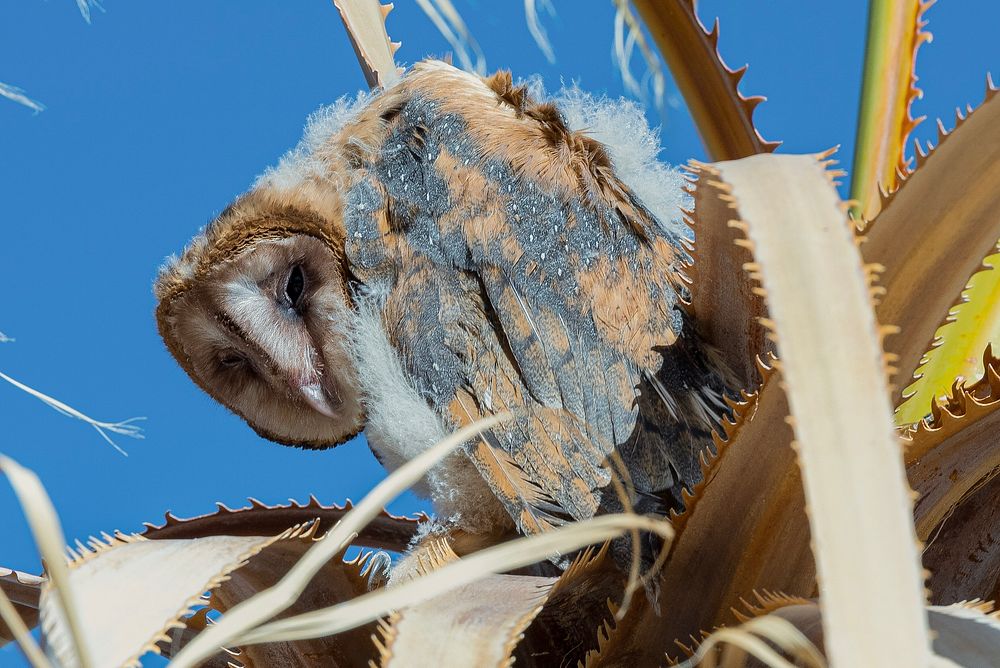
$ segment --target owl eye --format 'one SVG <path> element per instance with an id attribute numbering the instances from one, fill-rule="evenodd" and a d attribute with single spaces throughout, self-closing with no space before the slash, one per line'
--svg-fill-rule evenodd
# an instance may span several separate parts
<path id="1" fill-rule="evenodd" d="M 231 351 L 227 351 L 220 354 L 218 360 L 220 365 L 224 368 L 231 369 L 243 366 L 247 361 L 244 355 L 237 352 Z"/>
<path id="2" fill-rule="evenodd" d="M 289 275 L 285 288 L 285 294 L 292 308 L 296 310 L 304 288 L 304 277 L 302 269 L 300 265 L 296 265 L 292 269 Z"/>

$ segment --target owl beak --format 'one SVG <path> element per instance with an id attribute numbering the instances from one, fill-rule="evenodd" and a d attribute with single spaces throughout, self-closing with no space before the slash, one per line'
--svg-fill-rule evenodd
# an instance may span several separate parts
<path id="1" fill-rule="evenodd" d="M 313 383 L 300 386 L 299 391 L 302 397 L 308 405 L 318 412 L 331 418 L 337 418 L 336 410 L 332 404 L 328 396 L 320 383 Z"/>

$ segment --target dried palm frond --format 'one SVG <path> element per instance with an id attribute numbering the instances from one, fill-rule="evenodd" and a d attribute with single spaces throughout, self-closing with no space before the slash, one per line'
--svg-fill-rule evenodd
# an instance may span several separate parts
<path id="1" fill-rule="evenodd" d="M 874 182 L 892 190 L 878 201 L 879 216 L 860 227 L 837 195 L 832 151 L 811 155 L 773 155 L 752 124 L 753 105 L 736 90 L 739 79 L 718 57 L 718 29 L 704 30 L 691 0 L 635 1 L 634 6 L 673 70 L 716 164 L 691 163 L 691 310 L 702 332 L 743 385 L 696 485 L 670 520 L 614 514 L 504 544 L 485 539 L 470 547 L 415 520 L 385 514 L 383 505 L 472 432 L 465 430 L 399 469 L 354 508 L 309 503 L 232 509 L 149 527 L 144 536 L 107 536 L 75 551 L 68 567 L 51 554 L 63 541 L 38 481 L 6 459 L 3 464 L 29 506 L 51 572 L 49 585 L 0 574 L 0 589 L 13 603 L 0 605 L 11 632 L 41 662 L 10 610 L 30 616 L 39 588 L 46 644 L 63 665 L 129 664 L 146 648 L 168 653 L 176 665 L 277 665 L 322 656 L 327 665 L 554 665 L 657 665 L 667 661 L 706 666 L 986 665 L 1000 655 L 1000 620 L 982 600 L 1000 598 L 1000 442 L 995 436 L 1000 407 L 1000 367 L 983 332 L 994 319 L 988 292 L 952 311 L 1000 237 L 1000 107 L 990 84 L 984 103 L 903 174 L 898 189 L 883 178 L 901 166 L 903 139 L 911 127 L 912 63 L 928 2 L 875 2 L 872 14 L 893 20 L 870 32 L 863 157 L 868 170 L 854 179 L 867 212 Z M 545 559 L 639 529 L 661 535 L 667 544 L 662 567 L 646 593 L 625 605 L 630 582 L 607 558 L 607 546 L 579 553 L 563 573 L 553 574 Z M 952 378 L 942 399 L 938 377 L 924 408 L 903 407 L 918 425 L 899 429 L 892 420 L 937 334 L 957 354 L 983 356 L 983 373 L 976 382 Z M 371 85 L 389 85 L 396 72 L 378 3 L 337 0 Z M 367 553 L 345 562 L 348 544 L 411 552 L 389 579 L 383 555 Z M 621 14 L 621 53 L 627 55 L 640 36 Z M 139 582 L 144 588 L 143 611 L 134 611 Z M 925 568 L 930 569 L 931 607 L 926 602 Z M 939 327 L 957 314 L 963 328 Z M 443 21 L 451 4 L 435 2 Z M 116 619 L 115 633 L 100 626 Z"/>

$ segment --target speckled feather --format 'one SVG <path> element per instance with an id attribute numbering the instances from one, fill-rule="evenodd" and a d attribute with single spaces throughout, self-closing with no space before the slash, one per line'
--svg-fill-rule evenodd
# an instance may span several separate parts
<path id="1" fill-rule="evenodd" d="M 527 533 L 622 507 L 609 485 L 616 474 L 631 479 L 634 505 L 645 512 L 680 505 L 679 488 L 700 478 L 699 454 L 709 447 L 724 388 L 718 357 L 702 345 L 683 307 L 685 255 L 681 239 L 649 210 L 616 171 L 611 154 L 634 173 L 637 156 L 653 153 L 648 142 L 626 156 L 569 127 L 554 102 L 536 102 L 503 71 L 485 80 L 436 60 L 417 64 L 395 87 L 351 105 L 343 102 L 313 116 L 302 144 L 215 219 L 181 256 L 167 262 L 156 284 L 158 327 L 169 349 L 192 378 L 269 439 L 309 447 L 330 447 L 366 426 L 373 451 L 389 468 L 418 453 L 448 429 L 507 410 L 515 419 L 465 447 L 466 458 L 446 460 L 429 474 L 427 487 L 440 513 L 470 532 L 506 531 L 513 525 Z M 193 353 L 213 354 L 212 340 L 191 342 L 226 314 L 204 309 L 184 320 L 198 304 L 198 288 L 219 280 L 229 267 L 244 270 L 261 241 L 297 237 L 318 238 L 334 263 L 324 331 L 308 333 L 345 398 L 341 419 L 331 421 L 260 381 L 251 399 L 239 405 L 214 376 L 200 377 Z M 643 189 L 663 209 L 666 169 L 645 174 Z M 600 118 L 581 105 L 589 99 L 578 91 L 568 101 L 577 117 Z M 629 109 L 631 127 L 646 128 L 636 111 Z"/>
<path id="2" fill-rule="evenodd" d="M 615 173 L 603 146 L 584 134 L 568 130 L 555 105 L 537 104 L 503 72 L 484 80 L 437 62 L 419 63 L 403 82 L 376 99 L 324 149 L 334 170 L 346 158 L 352 165 L 344 212 L 345 255 L 357 282 L 390 286 L 383 315 L 386 329 L 423 397 L 455 427 L 506 409 L 515 415 L 513 424 L 468 447 L 467 452 L 522 531 L 538 531 L 571 518 L 587 518 L 598 512 L 613 471 L 606 458 L 617 447 L 640 496 L 663 497 L 663 505 L 677 505 L 679 482 L 692 483 L 699 477 L 698 452 L 711 444 L 712 419 L 696 406 L 717 403 L 723 384 L 710 366 L 681 310 L 683 250 Z"/>

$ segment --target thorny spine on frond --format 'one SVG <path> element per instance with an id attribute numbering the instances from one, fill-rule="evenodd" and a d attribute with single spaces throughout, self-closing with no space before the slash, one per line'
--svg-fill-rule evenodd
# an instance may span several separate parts
<path id="1" fill-rule="evenodd" d="M 975 235 L 975 254 L 953 255 L 949 261 L 940 256 L 936 260 L 943 269 L 960 266 L 963 273 L 954 272 L 949 275 L 948 291 L 936 294 L 934 311 L 924 309 L 919 336 L 912 336 L 909 345 L 894 341 L 893 348 L 903 348 L 906 377 L 898 378 L 902 392 L 895 392 L 899 406 L 898 421 L 916 422 L 922 415 L 925 398 L 913 399 L 914 394 L 943 393 L 954 376 L 971 372 L 958 370 L 950 361 L 981 352 L 961 349 L 961 339 L 952 342 L 952 336 L 961 336 L 962 327 L 954 328 L 950 324 L 957 320 L 967 325 L 980 309 L 965 307 L 970 289 L 982 290 L 995 280 L 982 274 L 991 268 L 984 263 L 996 250 L 996 239 L 988 236 L 989 227 L 973 227 L 961 209 L 954 212 L 965 227 L 965 240 L 971 242 L 969 235 Z M 987 75 L 984 98 L 976 108 L 968 106 L 965 112 L 957 109 L 954 127 L 950 131 L 938 120 L 939 137 L 936 146 L 929 145 L 928 151 L 918 150 L 917 166 L 902 177 L 898 188 L 884 198 L 879 215 L 857 233 L 863 239 L 878 237 L 877 252 L 887 264 L 895 251 L 890 229 L 879 226 L 901 225 L 906 222 L 900 210 L 915 214 L 914 205 L 927 197 L 947 197 L 933 192 L 935 180 L 950 173 L 949 161 L 977 160 L 975 155 L 967 157 L 956 152 L 958 148 L 941 149 L 956 134 L 960 135 L 958 146 L 995 117 L 997 103 L 994 99 L 997 89 L 991 78 Z M 986 178 L 988 165 L 981 160 L 975 178 Z M 958 132 L 975 114 L 977 126 Z M 925 234 L 917 234 L 913 240 L 928 242 Z M 939 240 L 931 248 L 941 249 L 946 240 Z M 923 251 L 913 248 L 909 252 L 937 253 L 931 249 Z M 928 220 L 919 221 L 927 232 Z M 890 295 L 890 299 L 900 308 L 899 300 Z M 927 317 L 942 314 L 936 321 Z M 985 210 L 975 215 L 989 216 Z M 992 192 L 979 189 L 980 195 Z M 974 197 L 967 202 L 982 201 Z M 989 223 L 986 217 L 981 224 Z"/>
<path id="2" fill-rule="evenodd" d="M 897 370 L 893 365 L 897 360 L 897 355 L 885 351 L 884 341 L 887 336 L 898 334 L 900 330 L 896 325 L 876 322 L 875 332 L 881 352 L 882 369 L 888 386 L 891 392 L 893 388 L 891 381 Z M 871 307 L 874 313 L 881 298 L 886 292 L 885 287 L 879 284 L 879 278 L 886 268 L 878 263 L 862 263 L 862 269 Z M 840 148 L 838 144 L 813 156 L 822 167 L 829 183 L 835 189 L 842 185 L 837 179 L 847 175 L 846 170 L 834 168 L 840 162 L 832 157 Z M 755 263 L 744 267 L 754 284 L 753 292 L 766 300 L 767 295 L 761 283 L 763 277 L 759 272 L 759 264 Z M 844 217 L 844 221 L 850 230 L 857 232 L 857 227 L 849 216 L 850 208 L 857 203 L 852 200 L 843 200 L 836 203 Z M 774 344 L 778 344 L 776 327 L 772 319 L 760 318 L 761 322 L 768 330 L 768 337 Z M 740 229 L 746 238 L 748 232 L 748 225 L 741 221 L 729 221 L 730 226 Z M 863 236 L 855 234 L 853 238 L 854 245 L 859 251 L 864 240 Z M 754 246 L 747 236 L 745 243 L 750 252 L 754 254 Z M 734 199 L 730 197 L 730 207 L 734 209 L 738 208 Z M 717 183 L 718 187 L 731 190 L 728 184 Z M 776 360 L 773 366 L 780 370 L 780 360 Z M 794 426 L 790 415 L 787 419 L 790 426 Z"/>
<path id="3" fill-rule="evenodd" d="M 863 151 L 870 151 L 872 147 L 861 145 L 860 140 L 864 138 L 860 134 L 867 126 L 867 118 L 862 119 L 862 129 L 859 129 L 859 142 L 855 148 L 852 196 L 865 200 L 872 185 L 880 198 L 880 208 L 884 203 L 885 193 L 894 190 L 909 169 L 909 161 L 905 155 L 906 142 L 910 134 L 926 117 L 922 116 L 914 118 L 912 114 L 912 106 L 915 100 L 922 97 L 922 90 L 917 87 L 916 61 L 919 48 L 922 44 L 932 40 L 932 34 L 924 29 L 928 24 L 923 15 L 937 0 L 918 0 L 914 14 L 910 44 L 900 46 L 909 53 L 908 75 L 901 107 L 902 116 L 895 128 L 890 128 L 897 138 L 889 146 L 898 146 L 898 154 L 891 158 L 892 171 L 887 180 L 884 174 L 867 174 L 869 183 L 861 184 L 858 180 L 866 177 L 861 172 L 867 167 L 858 164 Z M 866 214 L 860 210 L 861 202 L 856 202 L 853 208 L 860 222 Z M 865 89 L 862 94 L 862 101 L 868 93 L 868 82 L 866 69 Z M 884 91 L 887 95 L 894 96 L 895 90 Z M 890 109 L 898 108 L 890 103 Z M 870 203 L 865 207 L 871 209 Z"/>
<path id="4" fill-rule="evenodd" d="M 730 388 L 753 389 L 759 385 L 760 374 L 755 364 L 755 357 L 767 354 L 769 347 L 760 317 L 767 315 L 763 290 L 749 279 L 759 276 L 760 265 L 755 262 L 745 238 L 745 230 L 738 230 L 738 221 L 731 221 L 728 212 L 734 203 L 730 187 L 720 181 L 718 170 L 713 166 L 693 160 L 684 166 L 686 188 L 692 199 L 692 208 L 682 211 L 682 220 L 692 231 L 693 242 L 685 243 L 687 265 L 683 269 L 682 274 L 689 287 L 687 301 L 696 323 L 710 323 L 709 328 L 701 332 L 706 341 L 718 350 L 724 364 L 734 376 L 729 382 Z"/>
<path id="5" fill-rule="evenodd" d="M 773 592 L 766 590 L 759 592 L 755 590 L 753 593 L 756 603 L 752 603 L 741 597 L 740 602 L 744 606 L 745 612 L 734 607 L 730 610 L 741 625 L 775 612 L 785 607 L 795 605 L 816 605 L 815 601 L 799 596 L 791 596 L 778 592 Z M 709 639 L 714 632 L 729 627 L 723 627 L 710 630 L 702 629 L 698 638 L 691 636 L 689 645 L 676 640 L 676 645 L 686 654 L 689 660 L 697 653 L 703 642 Z M 669 665 L 679 665 L 680 661 L 676 659 L 669 659 Z M 818 650 L 812 649 L 818 655 Z M 740 627 L 732 627 L 736 630 Z M 724 665 L 732 665 L 728 663 Z"/>
<path id="6" fill-rule="evenodd" d="M 994 601 L 984 601 L 981 599 L 976 598 L 968 600 L 961 601 L 942 607 L 948 609 L 971 610 L 984 615 L 988 618 L 992 620 L 1000 621 L 1000 609 Z"/>
<path id="7" fill-rule="evenodd" d="M 202 593 L 214 590 L 229 579 L 230 574 L 266 548 L 280 541 L 298 539 L 311 541 L 316 539 L 315 535 L 318 525 L 313 523 L 307 526 L 299 525 L 290 527 L 278 535 L 271 538 L 264 538 L 239 556 L 209 579 L 199 590 L 198 594 L 185 600 L 176 614 L 155 633 L 122 664 L 126 668 L 140 668 L 140 656 L 149 652 L 159 654 L 161 650 L 160 644 L 171 642 L 170 632 L 185 628 L 185 618 L 206 603 Z M 132 543 L 147 541 L 143 536 L 136 534 L 128 535 L 117 531 L 114 536 L 104 533 L 101 539 L 91 537 L 86 546 L 80 541 L 76 541 L 77 549 L 67 548 L 70 569 L 78 568 L 98 555 Z M 54 637 L 55 629 L 43 614 L 42 624 L 44 632 L 50 638 Z"/>
<path id="8" fill-rule="evenodd" d="M 371 581 L 372 569 L 378 567 L 377 551 L 373 550 L 359 552 L 353 559 L 346 559 L 347 546 L 338 554 L 333 556 L 328 563 L 337 565 L 342 576 L 354 581 L 357 589 L 372 588 L 365 583 Z M 213 612 L 224 614 L 226 606 L 220 601 L 219 596 L 226 586 L 225 582 L 219 587 L 212 588 L 202 599 L 201 604 L 205 606 L 194 615 L 181 620 L 183 625 L 192 630 L 200 631 L 213 622 L 206 615 Z M 313 523 L 294 538 L 312 543 L 322 539 L 318 523 Z M 246 648 L 237 646 L 221 648 L 227 653 L 235 657 L 241 656 Z M 371 638 L 378 645 L 374 633 Z"/>
<path id="9" fill-rule="evenodd" d="M 619 635 L 627 632 L 623 627 L 619 618 L 620 608 L 613 602 L 609 600 L 605 602 L 609 614 L 602 620 L 597 629 L 596 633 L 597 647 L 588 651 L 582 660 L 578 662 L 578 668 L 599 668 L 605 664 L 606 655 L 613 643 L 621 641 Z"/>
<path id="10" fill-rule="evenodd" d="M 967 105 L 964 111 L 958 106 L 955 110 L 955 121 L 951 130 L 946 129 L 941 119 L 936 119 L 937 135 L 936 143 L 927 142 L 925 147 L 921 146 L 919 139 L 914 139 L 915 157 L 915 165 L 911 168 L 907 164 L 897 169 L 895 186 L 887 190 L 879 185 L 880 198 L 879 215 L 887 209 L 900 191 L 905 187 L 911 176 L 927 162 L 944 142 L 981 107 L 992 100 L 1000 89 L 994 84 L 991 73 L 986 74 L 984 99 L 977 106 Z M 878 215 L 869 221 L 861 221 L 858 234 L 863 236 L 878 222 Z"/>
<path id="11" fill-rule="evenodd" d="M 401 617 L 398 612 L 392 612 L 385 618 L 378 620 L 377 625 L 377 633 L 372 634 L 371 638 L 376 648 L 379 658 L 379 663 L 377 664 L 373 661 L 369 661 L 369 668 L 386 667 L 393 656 L 391 649 L 398 634 L 396 626 Z"/>
<path id="12" fill-rule="evenodd" d="M 459 556 L 452 548 L 447 536 L 431 536 L 428 540 L 422 543 L 419 551 L 416 555 L 417 563 L 414 576 L 424 576 L 451 562 L 458 560 Z"/>
<path id="13" fill-rule="evenodd" d="M 254 498 L 249 498 L 250 506 L 232 510 L 218 501 L 216 512 L 190 518 L 179 518 L 167 511 L 162 526 L 146 522 L 142 536 L 150 539 L 179 538 L 194 538 L 222 533 L 229 535 L 271 535 L 282 531 L 289 526 L 313 521 L 327 529 L 332 527 L 354 507 L 349 499 L 342 505 L 323 505 L 311 494 L 308 502 L 302 504 L 291 499 L 288 505 L 267 505 Z M 353 544 L 402 551 L 416 533 L 418 524 L 429 519 L 424 513 L 413 517 L 397 516 L 383 510 L 359 535 Z"/>
<path id="14" fill-rule="evenodd" d="M 68 565 L 72 568 L 76 568 L 91 559 L 118 547 L 131 543 L 147 540 L 139 534 L 126 534 L 116 530 L 113 535 L 102 531 L 100 539 L 91 535 L 85 543 L 78 539 L 74 541 L 74 546 L 65 546 Z"/>
<path id="15" fill-rule="evenodd" d="M 731 609 L 737 619 L 741 623 L 748 621 L 753 618 L 769 614 L 789 605 L 808 604 L 814 602 L 809 599 L 799 596 L 792 596 L 779 592 L 774 592 L 766 590 L 759 592 L 755 590 L 753 595 L 757 602 L 748 601 L 741 597 L 740 601 L 746 610 L 742 611 L 736 608 Z"/>
<path id="16" fill-rule="evenodd" d="M 650 30 L 691 109 L 712 160 L 736 159 L 757 153 L 772 152 L 781 143 L 765 141 L 752 123 L 753 110 L 765 98 L 760 96 L 744 97 L 737 88 L 748 66 L 733 70 L 725 63 L 718 50 L 719 22 L 715 21 L 711 30 L 707 30 L 698 18 L 695 0 L 633 0 L 633 4 Z"/>
<path id="17" fill-rule="evenodd" d="M 590 649 L 578 663 L 579 668 L 596 668 L 603 663 L 603 654 L 619 629 L 623 612 L 620 606 L 609 598 L 605 602 L 607 613 L 601 617 L 597 627 L 594 631 L 597 644 L 596 648 Z M 609 543 L 605 542 L 598 550 L 591 546 L 587 548 L 576 558 L 547 592 L 547 599 L 561 590 L 571 586 L 574 580 L 584 578 L 603 567 L 609 558 Z"/>
<path id="18" fill-rule="evenodd" d="M 609 542 L 605 542 L 598 548 L 589 545 L 575 558 L 563 572 L 549 590 L 549 596 L 567 587 L 573 580 L 584 576 L 591 571 L 601 567 L 608 557 Z"/>
<path id="19" fill-rule="evenodd" d="M 930 446 L 938 442 L 933 433 L 946 429 L 954 430 L 959 423 L 976 421 L 993 412 L 1000 401 L 1000 359 L 993 355 L 992 345 L 988 345 L 983 354 L 984 373 L 976 382 L 968 383 L 956 380 L 948 397 L 931 399 L 929 417 L 916 425 L 904 430 L 902 435 L 906 446 L 906 460 L 908 464 L 917 460 L 926 454 Z"/>
<path id="20" fill-rule="evenodd" d="M 972 274 L 958 295 L 946 310 L 946 314 L 935 330 L 935 335 L 928 348 L 921 356 L 910 382 L 915 383 L 924 377 L 923 371 L 933 359 L 937 350 L 947 343 L 949 331 L 947 327 L 956 322 L 963 316 L 963 309 L 972 301 L 969 292 L 976 277 L 983 272 L 996 270 L 994 266 L 988 263 L 987 259 L 1000 250 L 1000 240 L 983 259 L 980 264 Z M 906 401 L 917 393 L 915 389 L 903 392 L 902 400 Z M 933 410 L 934 401 L 930 403 Z"/>
<path id="21" fill-rule="evenodd" d="M 513 665 L 515 652 L 523 639 L 526 631 L 558 589 L 558 583 L 575 577 L 598 559 L 589 557 L 594 549 L 589 548 L 574 562 L 585 561 L 583 568 L 568 568 L 558 580 L 547 587 L 539 587 L 537 600 L 528 602 L 532 607 L 522 611 L 517 617 L 509 617 L 504 620 L 508 627 L 504 632 L 504 640 L 501 651 L 504 661 L 498 665 L 505 666 Z M 459 560 L 458 556 L 452 549 L 447 536 L 432 536 L 421 542 L 415 553 L 411 552 L 410 557 L 416 556 L 417 564 L 412 574 L 407 574 L 404 580 L 419 579 L 448 564 Z M 388 619 L 379 622 L 376 634 L 371 635 L 379 653 L 380 661 L 379 666 L 386 668 L 393 655 L 396 640 L 399 634 L 399 623 L 407 615 L 403 612 L 390 615 Z"/>
<path id="22" fill-rule="evenodd" d="M 669 519 L 675 530 L 675 544 L 683 531 L 688 519 L 694 511 L 707 486 L 711 481 L 744 424 L 753 418 L 761 390 L 779 368 L 779 361 L 769 353 L 766 359 L 757 358 L 756 362 L 758 370 L 763 381 L 752 393 L 742 390 L 740 399 L 724 398 L 731 416 L 723 417 L 720 423 L 724 433 L 713 432 L 712 436 L 716 452 L 714 455 L 706 450 L 702 451 L 699 460 L 702 476 L 701 481 L 692 486 L 690 493 L 686 488 L 681 491 L 685 507 L 681 512 L 670 510 Z"/>

